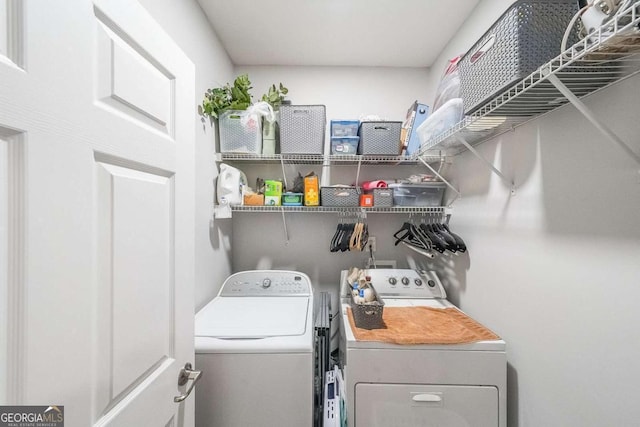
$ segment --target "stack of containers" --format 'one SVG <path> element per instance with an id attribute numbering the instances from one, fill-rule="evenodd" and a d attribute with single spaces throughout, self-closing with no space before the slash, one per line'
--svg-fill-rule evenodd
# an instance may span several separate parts
<path id="1" fill-rule="evenodd" d="M 331 138 L 331 154 L 342 155 L 355 155 L 358 149 L 359 139 L 358 132 L 359 124 L 359 120 L 331 120 L 330 126 Z"/>

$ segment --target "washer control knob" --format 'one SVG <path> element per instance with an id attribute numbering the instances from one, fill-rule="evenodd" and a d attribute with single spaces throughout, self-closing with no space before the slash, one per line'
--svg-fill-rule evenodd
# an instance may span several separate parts
<path id="1" fill-rule="evenodd" d="M 270 287 L 271 285 L 271 280 L 268 278 L 264 278 L 262 282 L 262 287 L 265 288 L 265 289 Z"/>
<path id="2" fill-rule="evenodd" d="M 401 280 L 403 284 L 403 285 L 408 286 L 410 282 L 410 281 L 407 277 L 403 277 Z"/>
<path id="3" fill-rule="evenodd" d="M 427 283 L 428 285 L 428 286 L 432 288 L 436 286 L 436 284 L 434 280 L 430 279 L 430 281 L 429 279 Z"/>
<path id="4" fill-rule="evenodd" d="M 422 286 L 423 283 L 421 279 L 417 278 L 414 281 L 415 285 L 418 286 Z"/>
<path id="5" fill-rule="evenodd" d="M 394 277 L 390 277 L 388 280 L 388 282 L 392 285 L 396 285 L 397 283 L 397 279 Z"/>

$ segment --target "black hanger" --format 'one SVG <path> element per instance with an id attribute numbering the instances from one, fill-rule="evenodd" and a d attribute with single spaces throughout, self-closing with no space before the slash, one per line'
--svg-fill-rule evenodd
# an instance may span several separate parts
<path id="1" fill-rule="evenodd" d="M 454 238 L 456 242 L 457 250 L 462 253 L 464 253 L 467 249 L 466 245 L 462 238 L 458 235 L 450 231 L 449 226 L 445 223 L 441 223 L 440 226 Z"/>
<path id="2" fill-rule="evenodd" d="M 396 246 L 402 242 L 423 250 L 430 250 L 432 246 L 431 242 L 428 237 L 421 232 L 418 226 L 410 222 L 404 222 L 400 229 L 393 234 L 396 239 L 395 244 Z"/>
<path id="3" fill-rule="evenodd" d="M 396 246 L 402 241 L 410 239 L 412 234 L 411 224 L 408 222 L 404 222 L 401 227 L 392 235 L 396 238 L 395 245 Z"/>
<path id="4" fill-rule="evenodd" d="M 341 235 L 343 231 L 342 230 L 343 223 L 338 223 L 336 230 L 331 240 L 330 245 L 330 251 L 335 253 L 338 249 L 338 243 Z"/>
<path id="5" fill-rule="evenodd" d="M 443 254 L 446 249 L 446 243 L 441 237 L 430 230 L 429 229 L 426 224 L 421 224 L 420 229 L 428 236 L 432 243 L 433 249 Z"/>
<path id="6" fill-rule="evenodd" d="M 444 230 L 439 229 L 436 224 L 431 223 L 427 225 L 427 228 L 441 238 L 445 245 L 446 249 L 453 253 L 457 252 L 457 247 L 455 239 L 449 234 Z"/>
<path id="7" fill-rule="evenodd" d="M 349 250 L 349 245 L 352 233 L 353 233 L 355 224 L 353 223 L 349 223 L 344 225 L 344 232 L 341 237 L 339 244 L 339 250 L 342 252 Z"/>

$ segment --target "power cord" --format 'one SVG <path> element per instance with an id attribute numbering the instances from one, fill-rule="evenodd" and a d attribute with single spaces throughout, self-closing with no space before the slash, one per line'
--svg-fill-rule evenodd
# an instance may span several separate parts
<path id="1" fill-rule="evenodd" d="M 569 37 L 578 19 L 580 19 L 585 12 L 592 7 L 599 7 L 602 12 L 610 17 L 605 20 L 611 20 L 623 10 L 630 6 L 634 0 L 625 0 L 621 4 L 621 0 L 590 0 L 587 4 L 578 11 L 571 19 L 563 36 L 560 49 L 562 54 L 565 59 L 569 59 L 569 56 L 565 54 Z M 588 36 L 591 33 L 585 28 L 587 34 L 580 34 L 581 38 Z M 604 24 L 604 19 L 602 24 Z"/>

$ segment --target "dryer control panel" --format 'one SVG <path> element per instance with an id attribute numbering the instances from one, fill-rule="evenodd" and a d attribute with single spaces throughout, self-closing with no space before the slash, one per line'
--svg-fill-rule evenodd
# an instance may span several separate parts
<path id="1" fill-rule="evenodd" d="M 310 280 L 306 274 L 300 272 L 279 270 L 254 270 L 252 271 L 245 271 L 233 274 L 226 279 L 218 295 L 220 296 L 229 297 L 235 296 L 240 297 L 272 296 L 276 297 L 289 296 L 307 296 L 311 295 L 312 291 Z"/>
<path id="2" fill-rule="evenodd" d="M 382 298 L 419 298 L 423 299 L 434 298 L 446 298 L 446 293 L 435 271 L 406 269 L 367 269 L 364 274 L 371 277 L 371 283 Z"/>

